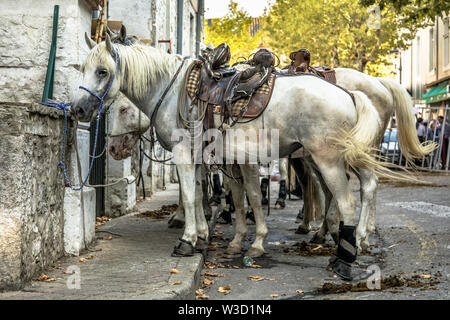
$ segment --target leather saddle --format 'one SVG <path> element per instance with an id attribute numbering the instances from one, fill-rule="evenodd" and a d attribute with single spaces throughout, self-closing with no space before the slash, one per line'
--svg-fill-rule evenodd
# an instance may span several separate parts
<path id="1" fill-rule="evenodd" d="M 290 53 L 289 57 L 291 60 L 291 64 L 286 68 L 288 73 L 294 74 L 297 73 L 306 73 L 313 74 L 317 76 L 321 77 L 330 82 L 336 84 L 335 70 L 326 66 L 322 67 L 310 67 L 310 54 L 309 50 L 305 49 L 300 49 L 300 50 Z"/>
<path id="2" fill-rule="evenodd" d="M 263 85 L 268 82 L 272 72 L 275 59 L 274 55 L 267 49 L 261 49 L 255 53 L 252 59 L 245 61 L 251 66 L 243 71 L 238 71 L 236 68 L 228 66 L 231 56 L 229 47 L 225 42 L 215 48 L 205 50 L 200 58 L 203 61 L 202 65 L 197 90 L 197 98 L 202 101 L 207 102 L 209 106 L 220 106 L 222 111 L 227 116 L 232 115 L 232 104 L 238 100 L 251 97 L 255 91 Z"/>

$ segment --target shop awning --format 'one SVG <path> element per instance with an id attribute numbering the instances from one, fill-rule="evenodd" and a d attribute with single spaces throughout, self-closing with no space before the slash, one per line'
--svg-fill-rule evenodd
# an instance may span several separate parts
<path id="1" fill-rule="evenodd" d="M 450 93 L 447 92 L 447 85 L 449 85 L 449 81 L 448 80 L 441 83 L 430 88 L 430 90 L 426 93 L 425 93 L 420 101 L 421 104 L 428 104 L 446 100 L 450 98 Z"/>

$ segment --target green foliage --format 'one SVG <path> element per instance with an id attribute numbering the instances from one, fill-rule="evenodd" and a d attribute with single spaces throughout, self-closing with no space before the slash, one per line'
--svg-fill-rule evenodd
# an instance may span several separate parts
<path id="1" fill-rule="evenodd" d="M 277 53 L 288 56 L 290 52 L 300 48 L 306 48 L 310 50 L 312 64 L 325 65 L 336 67 L 348 67 L 375 75 L 386 75 L 385 68 L 390 65 L 388 52 L 392 49 L 405 47 L 415 35 L 415 31 L 410 32 L 402 31 L 403 26 L 395 11 L 386 6 L 380 11 L 381 16 L 380 20 L 371 20 L 371 10 L 362 6 L 353 0 L 310 0 L 306 1 L 288 0 L 278 0 L 271 9 L 265 25 L 266 31 L 270 35 L 269 44 Z M 379 28 L 377 28 L 377 21 L 379 21 Z"/>
<path id="2" fill-rule="evenodd" d="M 254 37 L 250 35 L 250 30 L 252 23 L 252 18 L 244 11 L 238 9 L 236 2 L 231 1 L 227 15 L 225 17 L 218 19 L 212 19 L 212 26 L 209 26 L 207 20 L 205 24 L 205 42 L 207 45 L 210 41 L 215 46 L 217 46 L 224 42 L 225 42 L 231 47 L 232 53 L 231 63 L 234 63 L 240 57 L 248 57 L 261 43 L 263 36 L 262 32 L 257 33 Z"/>
<path id="3" fill-rule="evenodd" d="M 442 17 L 450 12 L 450 1 L 446 0 L 360 0 L 360 3 L 364 6 L 378 5 L 382 9 L 389 7 L 394 9 L 397 15 L 401 16 L 404 23 L 414 28 L 427 26 L 428 22 L 434 22 L 437 16 Z"/>

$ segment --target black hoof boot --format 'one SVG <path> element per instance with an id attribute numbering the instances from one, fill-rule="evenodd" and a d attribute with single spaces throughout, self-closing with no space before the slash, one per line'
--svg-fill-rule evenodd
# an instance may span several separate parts
<path id="1" fill-rule="evenodd" d="M 213 189 L 214 193 L 211 200 L 218 204 L 221 202 L 222 188 L 220 182 L 220 178 L 219 174 L 213 174 Z"/>
<path id="2" fill-rule="evenodd" d="M 231 213 L 235 212 L 235 208 L 232 197 L 232 192 L 230 191 L 225 197 L 226 204 L 229 205 L 229 212 Z"/>
<path id="3" fill-rule="evenodd" d="M 344 280 L 350 281 L 354 278 L 351 273 L 351 264 L 356 260 L 357 254 L 356 242 L 356 238 L 355 234 L 356 228 L 355 226 L 345 226 L 341 220 L 339 227 L 339 241 L 337 251 L 335 257 L 330 258 L 330 266 L 333 272 Z"/>
<path id="4" fill-rule="evenodd" d="M 178 243 L 177 246 L 175 246 L 173 251 L 172 254 L 173 257 L 180 257 L 193 256 L 195 251 L 194 247 L 191 242 L 180 238 Z"/>
<path id="5" fill-rule="evenodd" d="M 261 185 L 262 201 L 262 205 L 266 205 L 270 202 L 269 201 L 267 197 L 267 193 L 269 185 L 269 179 L 267 178 L 263 178 L 261 181 Z"/>
<path id="6" fill-rule="evenodd" d="M 247 211 L 246 216 L 246 220 L 253 223 L 254 224 L 256 223 L 255 220 L 254 212 L 252 211 Z"/>
<path id="7" fill-rule="evenodd" d="M 195 248 L 195 252 L 202 253 L 204 253 L 208 248 L 208 241 L 205 239 L 201 237 L 199 237 L 198 236 L 197 241 Z"/>
<path id="8" fill-rule="evenodd" d="M 287 196 L 286 189 L 286 182 L 285 180 L 281 180 L 280 182 L 280 186 L 278 198 L 275 205 L 276 208 L 285 208 L 285 201 Z"/>
<path id="9" fill-rule="evenodd" d="M 299 211 L 296 218 L 296 223 L 300 223 L 303 219 L 304 217 L 304 207 L 302 207 Z"/>
<path id="10" fill-rule="evenodd" d="M 217 223 L 222 224 L 232 224 L 232 221 L 231 212 L 227 210 L 223 210 L 220 214 L 218 218 L 217 219 Z"/>

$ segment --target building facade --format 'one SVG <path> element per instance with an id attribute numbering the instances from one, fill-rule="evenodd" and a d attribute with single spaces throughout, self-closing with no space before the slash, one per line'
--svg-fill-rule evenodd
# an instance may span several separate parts
<path id="1" fill-rule="evenodd" d="M 14 0 L 2 0 L 0 14 L 0 289 L 19 289 L 28 281 L 65 254 L 78 255 L 81 250 L 95 238 L 95 220 L 98 209 L 96 205 L 100 188 L 84 187 L 83 192 L 70 190 L 58 165 L 61 158 L 61 141 L 64 129 L 62 112 L 52 108 L 41 106 L 52 44 L 52 34 L 57 31 L 55 47 L 54 74 L 50 79 L 53 84 L 53 94 L 50 98 L 56 101 L 70 101 L 72 92 L 77 89 L 78 69 L 89 51 L 84 39 L 85 32 L 91 33 L 91 26 L 103 0 L 23 0 L 19 6 Z M 203 38 L 202 0 L 108 0 L 107 5 L 107 19 L 120 20 L 128 29 L 128 33 L 150 40 L 152 45 L 184 55 L 195 55 Z M 136 202 L 136 185 L 116 185 L 120 192 L 104 191 L 104 210 L 111 209 L 111 202 L 119 203 L 115 216 L 126 213 Z M 78 123 L 77 137 L 82 179 L 86 176 L 90 161 L 89 155 L 92 144 L 92 129 L 88 123 Z M 74 147 L 73 120 L 69 119 L 65 158 L 68 179 L 75 185 L 80 185 L 76 155 Z M 131 160 L 115 161 L 108 157 L 100 173 L 106 182 L 133 174 Z M 149 178 L 160 175 L 159 168 L 147 171 L 151 174 Z M 58 21 L 55 22 L 55 4 L 59 6 Z"/>

